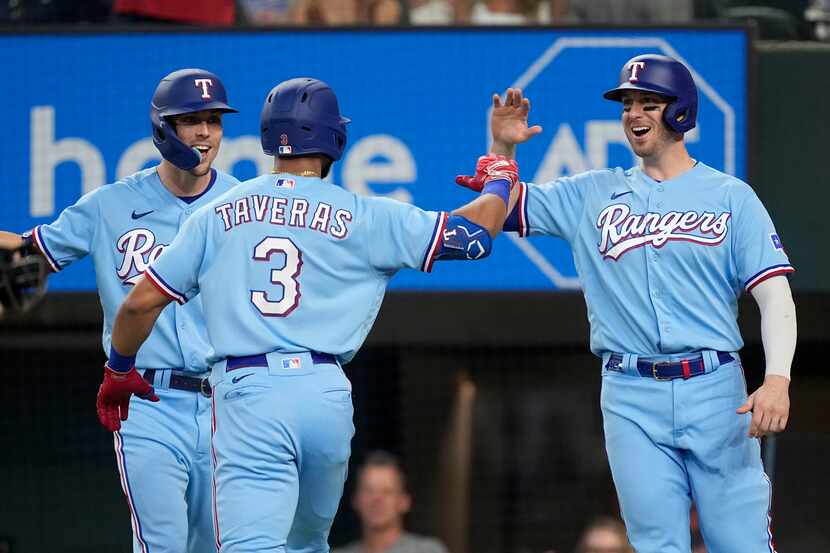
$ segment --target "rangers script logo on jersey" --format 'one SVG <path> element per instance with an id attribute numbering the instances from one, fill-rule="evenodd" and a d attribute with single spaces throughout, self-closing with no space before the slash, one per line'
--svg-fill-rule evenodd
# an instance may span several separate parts
<path id="1" fill-rule="evenodd" d="M 150 229 L 138 228 L 129 231 L 121 236 L 116 243 L 117 251 L 123 254 L 123 259 L 117 274 L 125 285 L 135 285 L 149 265 L 157 259 L 167 244 L 156 244 L 156 237 Z"/>
<path id="2" fill-rule="evenodd" d="M 720 214 L 708 212 L 699 213 L 695 211 L 678 212 L 672 211 L 663 214 L 648 212 L 642 215 L 631 213 L 628 204 L 611 204 L 599 214 L 596 225 L 600 230 L 601 239 L 598 246 L 599 252 L 606 258 L 617 260 L 626 252 L 632 249 L 647 245 L 659 248 L 671 240 L 686 241 L 708 246 L 714 246 L 720 244 L 729 232 L 727 224 L 731 215 L 728 211 Z"/>

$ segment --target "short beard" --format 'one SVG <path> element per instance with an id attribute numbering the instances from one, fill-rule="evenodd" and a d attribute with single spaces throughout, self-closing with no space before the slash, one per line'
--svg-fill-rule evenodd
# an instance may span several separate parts
<path id="1" fill-rule="evenodd" d="M 210 172 L 212 168 L 211 164 L 208 164 L 204 170 L 199 170 L 198 168 L 199 166 L 190 170 L 189 173 L 193 176 L 197 177 L 201 177 L 206 175 Z"/>
<path id="2" fill-rule="evenodd" d="M 637 156 L 641 158 L 651 157 L 658 154 L 661 149 L 665 149 L 676 140 L 676 134 L 663 124 L 659 129 L 655 129 L 651 132 L 657 132 L 659 135 L 647 146 L 648 150 L 643 153 L 638 152 L 633 145 L 630 143 L 632 149 Z"/>

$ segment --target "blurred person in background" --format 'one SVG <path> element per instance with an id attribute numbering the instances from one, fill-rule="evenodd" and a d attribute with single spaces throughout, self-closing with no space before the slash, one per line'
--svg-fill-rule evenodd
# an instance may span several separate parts
<path id="1" fill-rule="evenodd" d="M 362 539 L 349 544 L 343 548 L 333 549 L 333 553 L 447 553 L 446 547 L 437 539 L 413 534 L 404 529 L 404 517 L 411 507 L 412 499 L 407 490 L 405 475 L 396 457 L 386 451 L 377 451 L 370 454 L 357 472 L 358 484 L 352 500 L 353 507 L 358 514 L 362 524 Z"/>
<path id="2" fill-rule="evenodd" d="M 455 23 L 458 19 L 456 1 L 448 0 L 409 0 L 407 3 L 409 19 L 410 23 L 414 25 L 450 25 Z"/>
<path id="3" fill-rule="evenodd" d="M 363 22 L 360 16 L 361 6 L 359 0 L 297 0 L 294 15 L 294 24 L 301 25 L 315 25 L 330 26 L 355 25 Z"/>
<path id="4" fill-rule="evenodd" d="M 367 8 L 367 12 L 368 22 L 373 25 L 388 26 L 399 25 L 405 22 L 405 18 L 404 7 L 399 0 L 375 0 L 368 3 Z"/>
<path id="5" fill-rule="evenodd" d="M 459 0 L 465 13 L 469 13 L 469 22 L 476 25 L 524 25 L 541 24 L 561 21 L 566 13 L 567 5 L 567 0 L 488 0 L 471 2 L 467 0 Z"/>
<path id="6" fill-rule="evenodd" d="M 294 21 L 294 16 L 296 8 L 297 0 L 238 0 L 238 5 L 241 16 L 245 23 L 256 26 L 291 25 Z"/>
<path id="7" fill-rule="evenodd" d="M 553 0 L 557 6 L 557 10 L 568 22 L 589 23 L 681 23 L 690 22 L 693 18 L 694 0 Z"/>
<path id="8" fill-rule="evenodd" d="M 813 34 L 815 39 L 822 41 L 830 41 L 830 0 L 811 0 L 810 4 L 805 11 L 804 16 L 805 20 L 809 22 L 813 25 Z"/>
<path id="9" fill-rule="evenodd" d="M 628 541 L 626 529 L 623 523 L 618 519 L 606 516 L 595 518 L 584 530 L 576 549 L 576 553 L 635 553 Z"/>

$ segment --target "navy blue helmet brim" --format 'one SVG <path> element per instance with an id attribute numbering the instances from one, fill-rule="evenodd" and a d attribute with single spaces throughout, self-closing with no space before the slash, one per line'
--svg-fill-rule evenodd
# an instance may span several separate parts
<path id="1" fill-rule="evenodd" d="M 178 106 L 160 110 L 159 115 L 162 117 L 167 117 L 189 113 L 194 113 L 200 111 L 206 111 L 215 110 L 227 113 L 238 113 L 238 110 L 227 105 L 225 102 L 213 102 L 193 104 Z"/>
<path id="2" fill-rule="evenodd" d="M 622 94 L 626 91 L 631 91 L 652 92 L 664 97 L 669 100 L 674 100 L 678 97 L 670 91 L 661 87 L 650 84 L 633 84 L 629 82 L 626 82 L 613 89 L 607 91 L 602 95 L 606 99 L 619 102 L 622 101 Z"/>

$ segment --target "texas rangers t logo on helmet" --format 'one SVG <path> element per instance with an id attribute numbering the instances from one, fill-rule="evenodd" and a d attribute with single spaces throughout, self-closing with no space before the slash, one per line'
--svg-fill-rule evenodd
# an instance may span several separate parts
<path id="1" fill-rule="evenodd" d="M 212 79 L 203 78 L 201 79 L 195 79 L 194 84 L 197 88 L 201 86 L 202 92 L 201 99 L 211 99 L 211 95 L 210 95 L 208 87 L 213 86 Z"/>
<path id="2" fill-rule="evenodd" d="M 638 70 L 645 68 L 645 62 L 641 61 L 633 62 L 629 65 L 631 72 L 629 79 L 630 83 L 638 80 L 637 74 Z"/>

